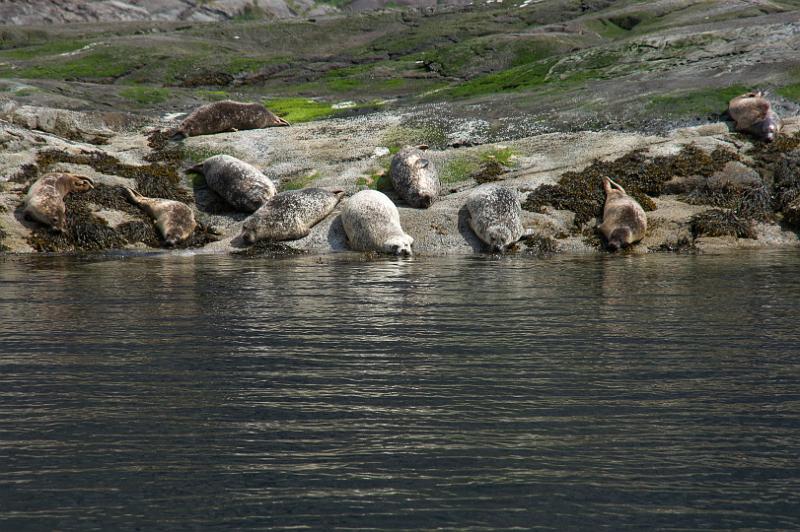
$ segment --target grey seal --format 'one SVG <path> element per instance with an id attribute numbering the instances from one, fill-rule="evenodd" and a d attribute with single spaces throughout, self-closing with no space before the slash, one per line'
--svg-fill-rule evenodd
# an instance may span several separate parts
<path id="1" fill-rule="evenodd" d="M 729 102 L 728 113 L 735 123 L 737 131 L 747 132 L 767 142 L 772 142 L 779 133 L 781 126 L 781 121 L 765 97 L 765 93 L 759 91 L 749 93 L 735 97 Z"/>
<path id="2" fill-rule="evenodd" d="M 374 190 L 362 190 L 349 198 L 342 209 L 341 220 L 350 245 L 354 250 L 363 251 L 376 251 L 398 255 L 412 255 L 413 238 L 404 232 L 401 226 L 398 209 L 385 194 Z"/>
<path id="3" fill-rule="evenodd" d="M 167 245 L 173 246 L 185 240 L 191 236 L 197 226 L 193 211 L 190 207 L 178 201 L 146 197 L 134 190 L 126 187 L 130 200 L 136 204 L 150 216 L 164 239 Z"/>
<path id="4" fill-rule="evenodd" d="M 94 188 L 94 183 L 89 177 L 67 173 L 51 173 L 40 178 L 31 186 L 24 200 L 24 217 L 29 220 L 36 221 L 50 227 L 55 231 L 62 232 L 66 231 L 66 208 L 63 200 L 70 192 L 86 192 Z"/>
<path id="5" fill-rule="evenodd" d="M 647 217 L 641 205 L 627 194 L 623 188 L 608 177 L 603 177 L 603 185 L 606 197 L 603 214 L 603 222 L 597 227 L 606 239 L 608 248 L 612 251 L 628 246 L 640 240 L 644 237 L 647 227 Z"/>
<path id="6" fill-rule="evenodd" d="M 391 161 L 390 178 L 394 188 L 400 197 L 413 207 L 428 208 L 436 199 L 440 190 L 440 182 L 436 168 L 432 161 L 427 157 L 423 151 L 427 146 L 406 147 L 395 155 Z"/>
<path id="7" fill-rule="evenodd" d="M 259 103 L 245 103 L 226 100 L 206 104 L 194 110 L 174 129 L 170 133 L 172 140 L 180 140 L 187 137 L 236 131 L 290 125 L 287 121 L 277 116 Z"/>
<path id="8" fill-rule="evenodd" d="M 276 194 L 277 190 L 272 180 L 255 167 L 234 157 L 227 155 L 215 155 L 188 170 L 202 173 L 209 188 L 218 194 L 236 210 L 244 212 L 252 213 L 259 209 L 265 202 Z"/>
<path id="9" fill-rule="evenodd" d="M 524 230 L 521 219 L 521 206 L 516 193 L 506 187 L 495 185 L 482 185 L 473 190 L 467 198 L 466 205 L 469 215 L 469 225 L 478 237 L 484 242 L 489 245 L 494 252 L 503 252 L 512 244 L 518 241 L 523 236 Z"/>
<path id="10" fill-rule="evenodd" d="M 299 190 L 282 192 L 266 201 L 258 210 L 245 220 L 241 236 L 242 241 L 249 245 L 261 240 L 279 241 L 300 239 L 308 235 L 312 227 L 328 216 L 337 205 L 342 195 L 342 191 L 329 191 L 319 188 L 307 188 Z"/>

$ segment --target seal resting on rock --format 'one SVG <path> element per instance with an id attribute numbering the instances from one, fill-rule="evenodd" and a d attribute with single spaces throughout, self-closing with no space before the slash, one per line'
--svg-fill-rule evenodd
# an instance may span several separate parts
<path id="1" fill-rule="evenodd" d="M 86 192 L 94 188 L 94 183 L 90 178 L 80 175 L 65 173 L 51 173 L 40 178 L 30 187 L 24 202 L 24 214 L 25 219 L 36 221 L 50 227 L 55 231 L 62 232 L 66 231 L 66 209 L 63 198 L 71 192 Z"/>
<path id="2" fill-rule="evenodd" d="M 765 97 L 765 93 L 759 91 L 749 93 L 735 97 L 729 102 L 728 113 L 735 123 L 736 130 L 750 133 L 767 142 L 772 142 L 778 134 L 781 127 L 780 117 L 772 109 L 770 104 Z"/>
<path id="3" fill-rule="evenodd" d="M 229 100 L 225 100 L 204 105 L 194 110 L 181 122 L 179 126 L 171 131 L 171 140 L 181 140 L 187 137 L 235 131 L 290 125 L 287 121 L 277 116 L 259 103 L 242 103 Z"/>
<path id="4" fill-rule="evenodd" d="M 132 189 L 126 187 L 129 198 L 150 216 L 161 234 L 167 245 L 174 246 L 190 237 L 197 226 L 192 208 L 178 201 L 156 198 L 145 197 Z"/>
<path id="5" fill-rule="evenodd" d="M 350 197 L 342 209 L 341 218 L 346 235 L 352 248 L 359 251 L 375 251 L 399 255 L 411 256 L 412 250 L 413 238 L 404 232 L 400 223 L 399 213 L 393 202 L 383 193 L 373 190 L 363 190 Z"/>
<path id="6" fill-rule="evenodd" d="M 396 154 L 392 160 L 390 170 L 390 179 L 397 194 L 410 205 L 419 208 L 427 208 L 435 201 L 439 193 L 440 185 L 437 171 L 433 163 L 427 158 L 422 150 L 427 149 L 427 146 L 407 147 Z"/>
<path id="7" fill-rule="evenodd" d="M 493 252 L 504 252 L 508 247 L 522 238 L 524 231 L 521 219 L 521 206 L 517 194 L 513 191 L 505 187 L 496 185 L 482 185 L 473 190 L 467 198 L 466 205 L 469 215 L 469 225 L 478 237 L 484 242 L 490 246 Z"/>
<path id="8" fill-rule="evenodd" d="M 267 200 L 258 210 L 245 220 L 240 238 L 243 242 L 249 245 L 261 240 L 279 241 L 300 239 L 308 235 L 312 227 L 327 217 L 340 200 L 343 191 L 329 191 L 319 188 L 308 188 L 299 190 L 283 192 Z"/>
<path id="9" fill-rule="evenodd" d="M 273 182 L 257 168 L 245 162 L 228 155 L 215 155 L 188 170 L 202 173 L 209 188 L 218 194 L 237 211 L 252 213 L 259 209 L 266 201 L 275 195 L 277 191 Z"/>
<path id="10" fill-rule="evenodd" d="M 607 177 L 603 177 L 603 185 L 606 197 L 603 214 L 603 222 L 597 227 L 605 238 L 609 249 L 614 251 L 630 245 L 644 238 L 647 226 L 647 218 L 645 212 L 638 202 L 626 194 L 624 189 Z"/>

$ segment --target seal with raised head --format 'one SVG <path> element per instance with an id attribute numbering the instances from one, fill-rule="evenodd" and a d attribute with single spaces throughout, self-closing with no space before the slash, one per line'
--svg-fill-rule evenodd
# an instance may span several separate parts
<path id="1" fill-rule="evenodd" d="M 294 240 L 302 238 L 308 235 L 312 227 L 327 217 L 337 205 L 342 195 L 342 191 L 330 191 L 319 188 L 308 188 L 304 189 L 282 192 L 269 199 L 254 213 L 244 221 L 241 237 L 242 242 L 249 245 L 261 240 L 277 241 Z"/>
<path id="2" fill-rule="evenodd" d="M 729 102 L 728 113 L 735 123 L 736 130 L 749 133 L 767 142 L 772 142 L 779 133 L 781 126 L 781 120 L 771 107 L 764 92 L 759 91 L 749 93 L 735 97 Z"/>
<path id="3" fill-rule="evenodd" d="M 398 255 L 411 256 L 412 250 L 413 238 L 404 232 L 401 226 L 398 209 L 386 195 L 378 191 L 372 190 L 363 190 L 350 197 L 345 204 L 341 213 L 341 220 L 350 245 L 356 251 L 375 251 Z"/>
<path id="4" fill-rule="evenodd" d="M 66 231 L 66 210 L 64 199 L 70 192 L 86 192 L 94 188 L 94 183 L 89 177 L 68 173 L 51 173 L 40 178 L 31 186 L 24 201 L 24 217 L 29 220 L 33 220 L 48 226 L 57 231 L 62 232 Z"/>
<path id="5" fill-rule="evenodd" d="M 145 197 L 133 189 L 125 187 L 131 201 L 136 204 L 153 219 L 166 244 L 170 246 L 174 246 L 190 237 L 197 226 L 193 211 L 190 207 L 181 202 L 167 199 Z"/>
<path id="6" fill-rule="evenodd" d="M 639 241 L 644 237 L 647 227 L 647 217 L 644 210 L 636 200 L 626 194 L 624 188 L 607 177 L 603 177 L 603 185 L 606 197 L 603 214 L 603 222 L 597 227 L 605 238 L 609 249 L 615 251 Z"/>
<path id="7" fill-rule="evenodd" d="M 508 247 L 522 238 L 524 231 L 521 218 L 521 206 L 517 194 L 513 191 L 505 187 L 496 185 L 482 185 L 473 190 L 467 198 L 466 205 L 469 216 L 469 225 L 475 233 L 482 241 L 490 246 L 493 252 L 504 252 Z"/>
<path id="8" fill-rule="evenodd" d="M 236 131 L 290 125 L 287 121 L 277 116 L 259 103 L 246 103 L 227 100 L 206 104 L 192 111 L 171 133 L 172 140 L 180 140 L 187 137 Z"/>
<path id="9" fill-rule="evenodd" d="M 432 161 L 426 156 L 423 150 L 428 146 L 420 146 L 416 147 L 406 147 L 395 155 L 391 161 L 390 178 L 394 188 L 400 197 L 413 207 L 422 208 L 428 208 L 436 199 L 440 190 L 440 182 L 436 168 Z"/>
<path id="10" fill-rule="evenodd" d="M 272 180 L 254 166 L 229 155 L 215 155 L 188 170 L 202 173 L 209 188 L 218 194 L 237 211 L 252 213 L 259 209 L 265 202 L 276 194 L 277 190 Z"/>

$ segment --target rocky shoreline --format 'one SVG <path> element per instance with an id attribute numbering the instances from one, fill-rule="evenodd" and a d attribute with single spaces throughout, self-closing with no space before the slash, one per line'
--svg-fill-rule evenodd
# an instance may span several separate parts
<path id="1" fill-rule="evenodd" d="M 648 211 L 648 234 L 630 253 L 800 246 L 794 219 L 800 196 L 792 180 L 800 157 L 800 118 L 786 118 L 780 140 L 766 145 L 732 132 L 728 122 L 676 129 L 664 136 L 630 132 L 588 131 L 535 135 L 499 144 L 469 145 L 469 123 L 456 132 L 446 134 L 428 154 L 440 170 L 443 183 L 443 197 L 427 210 L 405 207 L 384 178 L 391 155 L 401 144 L 418 140 L 421 132 L 408 130 L 409 114 L 390 112 L 304 123 L 285 128 L 254 130 L 190 138 L 182 143 L 159 142 L 151 133 L 173 122 L 126 119 L 123 115 L 6 106 L 0 126 L 0 245 L 10 253 L 117 251 L 146 252 L 165 248 L 149 220 L 124 198 L 124 185 L 148 195 L 184 201 L 192 205 L 201 228 L 182 248 L 197 253 L 259 252 L 234 243 L 245 215 L 231 211 L 204 183 L 201 177 L 185 171 L 203 158 L 220 153 L 232 154 L 264 170 L 284 190 L 316 186 L 344 190 L 347 196 L 367 187 L 385 191 L 398 205 L 403 227 L 414 239 L 414 252 L 419 255 L 445 255 L 487 252 L 467 224 L 463 207 L 467 194 L 482 182 L 493 181 L 517 191 L 524 208 L 523 222 L 530 237 L 517 246 L 520 253 L 606 253 L 594 228 L 602 211 L 601 178 L 606 174 L 622 183 Z M 68 171 L 91 177 L 98 186 L 89 194 L 68 196 L 68 232 L 60 237 L 22 219 L 20 207 L 25 191 L 37 177 L 51 171 Z M 263 247 L 264 253 L 329 253 L 349 250 L 338 214 L 342 204 L 304 239 Z M 432 109 L 416 109 L 407 113 L 425 113 Z"/>

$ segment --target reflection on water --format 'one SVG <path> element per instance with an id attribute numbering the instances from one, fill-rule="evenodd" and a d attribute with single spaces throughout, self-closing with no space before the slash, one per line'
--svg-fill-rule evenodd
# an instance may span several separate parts
<path id="1" fill-rule="evenodd" d="M 265 260 L 212 256 L 114 258 L 0 257 L 0 529 L 231 527 L 396 528 L 618 527 L 661 528 L 796 528 L 800 526 L 800 306 L 799 257 L 795 253 L 531 259 L 521 257 L 359 261 L 336 257 Z"/>

